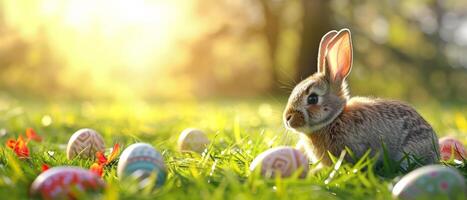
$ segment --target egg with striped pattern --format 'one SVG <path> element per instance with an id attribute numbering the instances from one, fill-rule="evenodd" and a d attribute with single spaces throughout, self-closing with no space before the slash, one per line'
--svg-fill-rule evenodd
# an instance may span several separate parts
<path id="1" fill-rule="evenodd" d="M 105 146 L 104 141 L 101 135 L 96 131 L 92 129 L 85 128 L 77 131 L 70 137 L 67 147 L 67 158 L 71 160 L 78 156 L 78 157 L 87 159 L 95 157 L 96 152 L 100 151 L 103 152 L 105 151 Z"/>
<path id="2" fill-rule="evenodd" d="M 143 143 L 137 143 L 129 146 L 123 151 L 120 157 L 118 164 L 117 170 L 117 174 L 120 179 L 123 179 L 127 177 L 133 177 L 137 176 L 138 178 L 142 177 L 145 178 L 154 173 L 156 180 L 156 186 L 161 186 L 165 182 L 167 174 L 166 166 L 164 160 L 162 156 L 154 147 L 149 144 Z"/>
<path id="3" fill-rule="evenodd" d="M 290 147 L 277 147 L 268 150 L 258 155 L 253 161 L 250 166 L 250 170 L 253 171 L 260 168 L 261 175 L 269 178 L 274 177 L 280 172 L 281 177 L 290 177 L 299 170 L 301 170 L 299 177 L 305 177 L 309 169 L 309 161 L 307 157 L 297 149 Z"/>
<path id="4" fill-rule="evenodd" d="M 43 199 L 76 199 L 82 196 L 85 192 L 87 196 L 93 192 L 97 194 L 100 191 L 105 188 L 105 184 L 103 180 L 97 175 L 93 173 L 88 170 L 77 167 L 67 166 L 62 166 L 49 169 L 39 175 L 33 182 L 30 189 L 30 193 L 32 197 L 39 197 Z"/>

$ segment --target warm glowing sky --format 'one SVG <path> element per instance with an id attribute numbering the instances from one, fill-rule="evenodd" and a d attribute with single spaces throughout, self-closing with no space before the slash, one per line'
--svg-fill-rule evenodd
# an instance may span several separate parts
<path id="1" fill-rule="evenodd" d="M 2 1 L 6 24 L 20 34 L 22 38 L 32 42 L 46 38 L 51 46 L 52 51 L 62 59 L 66 66 L 62 73 L 64 78 L 81 73 L 91 76 L 96 85 L 104 87 L 106 83 L 111 82 L 115 73 L 126 74 L 131 79 L 148 72 L 157 73 L 175 65 L 183 60 L 183 54 L 181 50 L 183 42 L 199 34 L 198 29 L 203 26 L 194 16 L 195 1 L 177 0 L 157 0 L 153 1 L 133 0 L 32 0 L 28 1 Z"/>

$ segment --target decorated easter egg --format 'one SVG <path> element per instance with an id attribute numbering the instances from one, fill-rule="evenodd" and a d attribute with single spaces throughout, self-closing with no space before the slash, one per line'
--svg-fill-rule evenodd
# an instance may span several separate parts
<path id="1" fill-rule="evenodd" d="M 55 167 L 47 170 L 39 175 L 33 182 L 31 186 L 30 191 L 31 196 L 35 197 L 39 197 L 45 199 L 75 199 L 80 196 L 82 197 L 83 193 L 88 193 L 97 192 L 101 190 L 105 187 L 104 181 L 96 174 L 84 169 L 78 167 L 64 166 L 59 167 Z"/>
<path id="2" fill-rule="evenodd" d="M 94 130 L 85 128 L 86 129 L 81 129 L 74 133 L 69 140 L 67 147 L 67 158 L 72 159 L 78 156 L 82 158 L 94 158 L 97 151 L 105 152 L 105 148 L 104 141 L 101 135 Z"/>
<path id="3" fill-rule="evenodd" d="M 262 175 L 266 177 L 275 177 L 276 173 L 280 173 L 281 177 L 288 177 L 295 173 L 298 170 L 302 170 L 300 177 L 305 177 L 308 171 L 309 167 L 309 162 L 307 157 L 297 149 L 289 147 L 278 147 L 267 150 L 256 157 L 253 161 L 250 166 L 250 171 L 256 170 L 259 166 Z"/>
<path id="4" fill-rule="evenodd" d="M 191 151 L 201 153 L 206 149 L 210 142 L 209 140 L 203 131 L 196 129 L 192 128 L 188 128 L 183 131 L 179 137 L 178 142 L 178 147 L 180 151 Z"/>
<path id="5" fill-rule="evenodd" d="M 392 191 L 393 197 L 404 200 L 413 199 L 465 199 L 466 195 L 466 187 L 464 177 L 455 169 L 450 167 L 439 165 L 429 165 L 417 169 L 404 176 L 394 187 Z"/>
<path id="6" fill-rule="evenodd" d="M 466 151 L 463 144 L 458 140 L 452 137 L 444 137 L 439 140 L 440 154 L 442 160 L 449 160 L 452 158 L 459 160 L 463 160 L 463 157 L 467 159 L 466 155 Z"/>
<path id="7" fill-rule="evenodd" d="M 162 155 L 150 145 L 145 143 L 137 143 L 131 145 L 124 150 L 121 155 L 118 164 L 117 171 L 117 175 L 122 179 L 126 177 L 130 177 L 139 176 L 146 177 L 152 174 L 155 174 L 156 181 L 156 185 L 158 186 L 162 185 L 165 181 L 167 174 L 166 167 Z"/>

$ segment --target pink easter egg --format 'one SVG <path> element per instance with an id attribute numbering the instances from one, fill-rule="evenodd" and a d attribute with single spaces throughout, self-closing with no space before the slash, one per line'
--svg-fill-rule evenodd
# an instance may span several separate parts
<path id="1" fill-rule="evenodd" d="M 439 140 L 440 153 L 442 161 L 443 160 L 447 160 L 451 159 L 452 156 L 453 158 L 459 160 L 463 160 L 463 158 L 467 158 L 466 155 L 466 151 L 464 145 L 458 140 L 452 137 L 444 137 Z"/>
<path id="2" fill-rule="evenodd" d="M 75 199 L 83 193 L 88 192 L 94 191 L 98 191 L 102 190 L 105 186 L 104 181 L 97 175 L 93 173 L 88 170 L 77 167 L 67 166 L 63 166 L 59 167 L 55 167 L 47 170 L 39 175 L 34 181 L 31 186 L 30 190 L 31 196 L 36 197 L 40 197 L 44 199 Z"/>
<path id="3" fill-rule="evenodd" d="M 282 177 L 289 177 L 293 174 L 298 170 L 302 170 L 300 177 L 305 177 L 309 169 L 309 162 L 307 157 L 297 149 L 289 147 L 278 147 L 267 150 L 256 157 L 253 161 L 250 166 L 250 170 L 253 171 L 260 167 L 262 175 L 266 177 L 274 177 L 278 171 Z"/>

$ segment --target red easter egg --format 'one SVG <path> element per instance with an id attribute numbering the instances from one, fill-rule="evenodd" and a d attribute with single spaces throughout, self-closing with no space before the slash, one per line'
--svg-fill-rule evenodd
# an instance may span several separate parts
<path id="1" fill-rule="evenodd" d="M 452 137 L 444 137 L 439 140 L 440 153 L 442 161 L 443 160 L 449 160 L 452 156 L 456 159 L 459 160 L 463 160 L 463 158 L 467 158 L 466 155 L 466 151 L 464 145 L 458 140 Z"/>
<path id="2" fill-rule="evenodd" d="M 77 167 L 65 166 L 51 168 L 40 174 L 34 181 L 31 186 L 30 190 L 32 197 L 40 197 L 44 199 L 75 199 L 83 193 L 93 191 L 99 191 L 105 187 L 105 183 L 100 177 L 93 173 L 88 170 Z"/>

